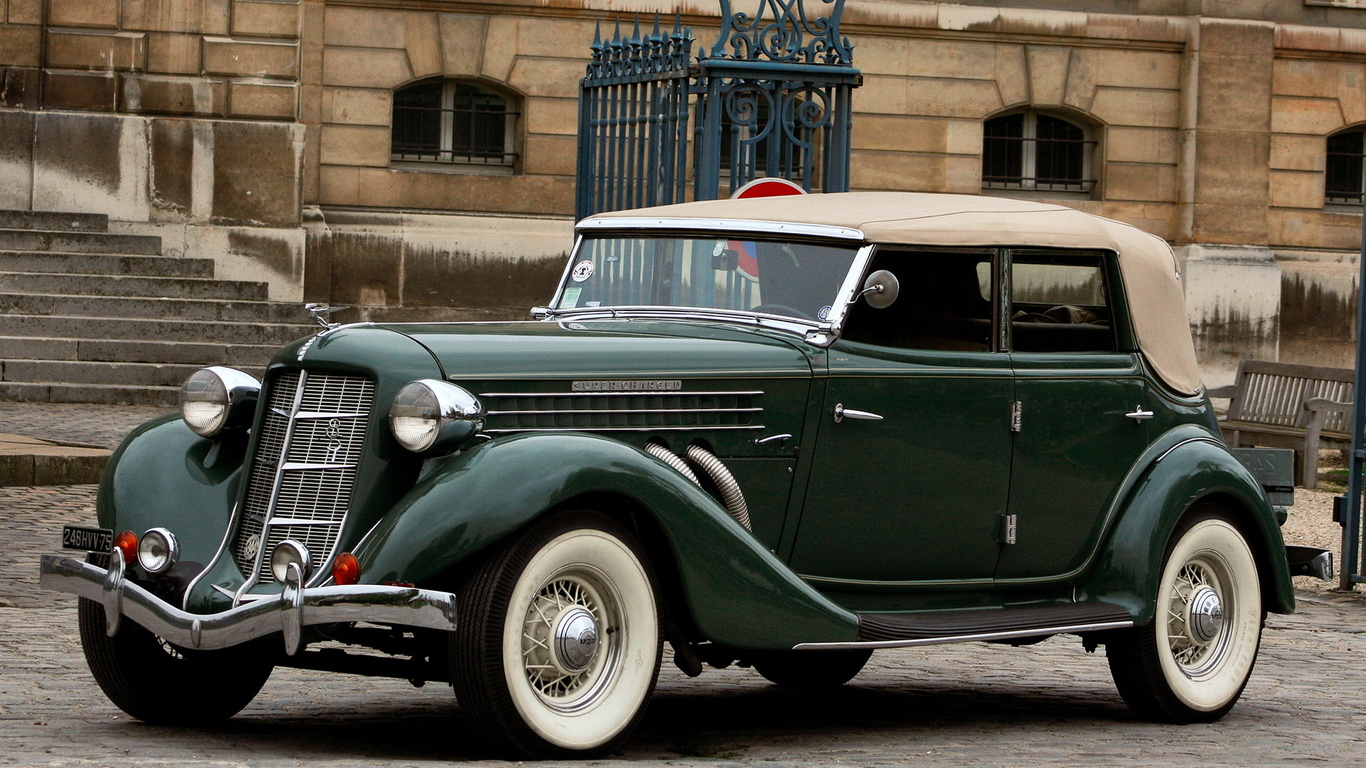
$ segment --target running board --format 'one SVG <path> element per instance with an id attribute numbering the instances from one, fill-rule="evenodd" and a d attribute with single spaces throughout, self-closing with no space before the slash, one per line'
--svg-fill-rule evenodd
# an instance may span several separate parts
<path id="1" fill-rule="evenodd" d="M 794 650 L 895 648 L 978 641 L 991 641 L 1128 628 L 1135 625 L 1127 610 L 1118 606 L 1102 603 L 1052 603 L 1016 607 L 909 613 L 859 614 L 859 640 L 850 642 L 805 643 L 794 646 Z"/>

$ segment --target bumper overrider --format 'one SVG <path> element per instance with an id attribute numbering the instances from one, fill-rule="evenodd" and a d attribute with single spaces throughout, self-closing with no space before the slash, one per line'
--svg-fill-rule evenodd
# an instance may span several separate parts
<path id="1" fill-rule="evenodd" d="M 108 634 L 114 637 L 124 616 L 170 643 L 188 649 L 212 650 L 226 648 L 274 633 L 282 633 L 287 654 L 294 655 L 302 646 L 302 628 L 310 625 L 363 622 L 453 631 L 458 623 L 455 594 L 401 586 L 356 585 L 302 588 L 299 568 L 292 566 L 278 597 L 263 598 L 216 614 L 193 614 L 177 608 L 125 578 L 124 562 L 115 552 L 107 569 L 65 556 L 49 555 L 42 557 L 40 583 L 43 588 L 70 593 L 103 604 Z"/>

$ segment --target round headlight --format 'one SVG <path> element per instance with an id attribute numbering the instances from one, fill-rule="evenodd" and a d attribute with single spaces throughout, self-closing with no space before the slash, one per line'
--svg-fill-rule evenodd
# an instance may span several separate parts
<path id="1" fill-rule="evenodd" d="M 311 558 L 306 548 L 296 540 L 288 539 L 283 541 L 272 551 L 270 563 L 271 571 L 277 583 L 286 583 L 290 564 L 298 564 L 301 580 L 306 579 L 311 569 Z"/>
<path id="2" fill-rule="evenodd" d="M 139 542 L 137 550 L 137 559 L 143 570 L 150 574 L 160 574 L 170 569 L 179 558 L 179 545 L 174 535 L 164 528 L 154 528 L 145 532 Z"/>
<path id="3" fill-rule="evenodd" d="M 213 437 L 225 429 L 246 427 L 250 423 L 261 384 L 253 377 L 241 371 L 225 367 L 215 366 L 197 371 L 189 377 L 181 387 L 179 395 L 180 412 L 187 426 L 199 436 Z"/>
<path id="4" fill-rule="evenodd" d="M 486 413 L 481 403 L 470 393 L 462 388 L 440 380 L 425 379 L 412 382 L 401 389 L 389 409 L 390 428 L 395 438 L 405 449 L 418 453 L 439 453 L 454 450 L 482 430 Z"/>

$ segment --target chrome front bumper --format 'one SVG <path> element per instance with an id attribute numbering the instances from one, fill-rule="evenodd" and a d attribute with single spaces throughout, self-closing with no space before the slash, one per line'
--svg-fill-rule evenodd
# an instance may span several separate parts
<path id="1" fill-rule="evenodd" d="M 50 555 L 42 557 L 40 583 L 43 588 L 66 592 L 103 604 L 109 636 L 117 633 L 123 615 L 171 643 L 185 648 L 208 650 L 225 648 L 278 632 L 283 634 L 286 652 L 293 656 L 300 648 L 303 626 L 353 622 L 359 621 L 451 631 L 456 627 L 456 595 L 449 593 L 397 586 L 339 586 L 300 588 L 297 570 L 292 570 L 279 597 L 256 600 L 216 614 L 200 615 L 183 611 L 124 578 L 124 564 L 118 556 L 111 557 L 109 570 L 69 557 Z"/>

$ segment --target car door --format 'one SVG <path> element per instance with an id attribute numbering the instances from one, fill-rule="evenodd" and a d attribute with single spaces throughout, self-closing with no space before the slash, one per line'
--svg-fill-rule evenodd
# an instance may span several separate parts
<path id="1" fill-rule="evenodd" d="M 1015 535 L 1003 548 L 995 577 L 1001 582 L 1069 577 L 1085 565 L 1098 544 L 1117 493 L 1130 470 L 1148 445 L 1147 423 L 1154 405 L 1142 374 L 1141 361 L 1125 330 L 1122 293 L 1115 289 L 1118 272 L 1113 254 L 1065 252 L 1015 251 L 1008 254 L 1011 302 L 1008 344 L 1019 408 L 1008 506 Z"/>
<path id="2" fill-rule="evenodd" d="M 996 348 L 992 294 L 993 255 L 987 251 L 878 251 L 871 268 L 891 270 L 900 279 L 900 296 L 893 305 L 881 311 L 861 302 L 852 307 L 841 338 L 829 348 L 828 369 L 808 483 L 790 561 L 794 570 L 826 589 L 857 589 L 860 584 L 989 582 L 995 569 L 1010 473 L 1010 417 L 1013 389 L 1009 357 Z"/>

